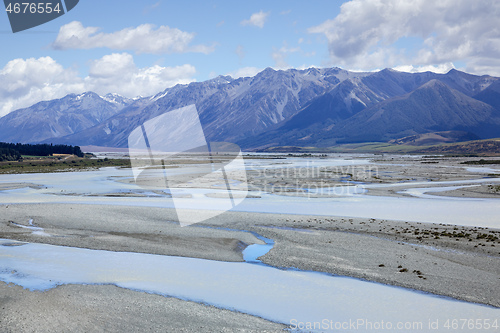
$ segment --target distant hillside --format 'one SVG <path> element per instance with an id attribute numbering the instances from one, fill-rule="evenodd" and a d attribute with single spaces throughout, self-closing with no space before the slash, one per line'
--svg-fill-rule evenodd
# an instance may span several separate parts
<path id="1" fill-rule="evenodd" d="M 277 71 L 269 68 L 252 77 L 234 79 L 229 76 L 222 76 L 203 82 L 194 82 L 187 85 L 178 85 L 124 108 L 120 113 L 85 131 L 50 141 L 57 143 L 119 147 L 126 147 L 128 136 L 134 129 L 146 121 L 171 110 L 195 104 L 206 136 L 209 141 L 232 142 L 264 132 L 294 115 L 308 102 L 329 90 L 345 79 L 357 75 L 361 75 L 335 68 Z"/>
<path id="2" fill-rule="evenodd" d="M 466 141 L 479 140 L 480 138 L 478 136 L 468 132 L 460 131 L 444 131 L 442 132 L 433 132 L 421 134 L 414 135 L 392 140 L 388 142 L 392 144 L 403 145 L 421 146 L 428 145 L 435 145 L 445 143 L 463 142 Z"/>
<path id="3" fill-rule="evenodd" d="M 386 142 L 412 136 L 436 132 L 459 131 L 468 133 L 461 139 L 466 140 L 500 137 L 500 111 L 491 105 L 470 97 L 479 88 L 470 90 L 460 87 L 466 94 L 451 88 L 439 79 L 450 81 L 450 77 L 440 77 L 435 74 L 413 77 L 407 73 L 403 74 L 388 71 L 378 74 L 380 84 L 376 86 L 372 75 L 364 78 L 356 85 L 350 85 L 348 91 L 344 91 L 345 82 L 313 101 L 296 115 L 275 129 L 254 137 L 239 141 L 243 147 L 294 146 L 305 147 L 310 146 L 325 147 L 343 143 L 370 142 Z M 420 78 L 417 83 L 426 82 L 416 88 L 416 78 Z M 393 94 L 406 93 L 402 95 Z"/>
<path id="4" fill-rule="evenodd" d="M 0 119 L 0 141 L 26 143 L 38 143 L 48 139 L 56 138 L 83 131 L 96 125 L 116 114 L 126 106 L 132 103 L 132 100 L 124 98 L 115 94 L 109 94 L 105 96 L 100 96 L 92 92 L 88 92 L 80 95 L 72 94 L 68 95 L 63 98 L 49 101 L 40 102 L 30 107 L 14 111 L 5 116 Z"/>
<path id="5" fill-rule="evenodd" d="M 248 150 L 282 146 L 307 147 L 329 147 L 345 143 L 392 142 L 407 145 L 423 145 L 500 137 L 500 78 L 485 75 L 479 76 L 453 70 L 445 74 L 431 73 L 407 73 L 386 69 L 376 72 L 352 72 L 338 68 L 276 70 L 268 68 L 252 77 L 234 78 L 227 76 L 220 76 L 210 80 L 171 87 L 153 96 L 132 100 L 111 94 L 100 96 L 91 92 L 79 95 L 69 95 L 61 99 L 37 103 L 32 107 L 15 111 L 0 119 L 0 140 L 12 142 L 57 144 L 127 148 L 129 134 L 147 121 L 175 109 L 195 104 L 204 133 L 208 141 L 233 142 Z"/>
<path id="6" fill-rule="evenodd" d="M 305 153 L 391 153 L 414 154 L 433 154 L 456 155 L 500 156 L 500 138 L 495 139 L 481 140 L 477 140 L 465 142 L 446 144 L 441 144 L 425 146 L 417 146 L 401 144 L 369 142 L 365 143 L 359 143 L 341 144 L 329 147 L 299 147 L 295 146 L 275 147 L 269 147 L 259 151 L 263 152 L 288 153 L 294 152 Z"/>
<path id="7" fill-rule="evenodd" d="M 420 151 L 424 153 L 443 154 L 473 154 L 495 156 L 500 156 L 500 139 L 493 140 L 483 140 L 451 144 L 447 145 L 438 145 L 426 148 Z"/>
<path id="8" fill-rule="evenodd" d="M 498 110 L 500 110 L 500 80 L 493 83 L 485 89 L 473 97 L 478 100 L 486 103 L 490 105 Z"/>
<path id="9" fill-rule="evenodd" d="M 472 98 L 435 79 L 426 83 L 408 94 L 392 98 L 364 110 L 335 127 L 327 136 L 336 138 L 339 143 L 375 141 L 386 141 L 410 135 L 421 134 L 430 132 L 455 130 L 470 132 L 481 138 L 487 138 L 500 136 L 500 112 L 487 104 Z"/>

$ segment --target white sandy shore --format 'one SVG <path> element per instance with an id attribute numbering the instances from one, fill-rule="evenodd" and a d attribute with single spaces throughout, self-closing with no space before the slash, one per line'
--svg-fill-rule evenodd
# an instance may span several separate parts
<path id="1" fill-rule="evenodd" d="M 24 241 L 98 249 L 184 256 L 226 261 L 242 261 L 241 250 L 249 244 L 263 242 L 247 232 L 203 228 L 204 224 L 216 227 L 254 231 L 261 235 L 275 240 L 275 247 L 262 258 L 263 262 L 278 267 L 293 267 L 349 276 L 426 291 L 469 301 L 499 306 L 500 292 L 497 287 L 500 274 L 500 268 L 497 264 L 500 256 L 500 231 L 492 229 L 425 224 L 394 221 L 301 216 L 234 212 L 228 212 L 204 223 L 183 228 L 165 221 L 176 219 L 173 209 L 56 204 L 0 206 L 0 237 Z M 26 225 L 30 219 L 52 237 L 36 235 L 31 230 L 19 227 L 10 222 Z M 408 269 L 406 273 L 398 272 L 403 268 Z"/>
<path id="2" fill-rule="evenodd" d="M 246 231 L 252 231 L 275 241 L 274 249 L 260 259 L 266 264 L 277 267 L 292 267 L 355 277 L 372 281 L 424 291 L 457 299 L 500 307 L 500 229 L 483 228 L 364 218 L 353 218 L 288 214 L 269 214 L 245 212 L 228 212 L 202 223 L 181 229 L 175 221 L 177 217 L 173 209 L 165 208 L 75 204 L 36 203 L 0 205 L 0 238 L 101 250 L 136 252 L 190 257 L 224 261 L 243 261 L 241 252 L 247 245 L 264 243 Z M 0 331 L 58 331 L 60 327 L 67 327 L 74 331 L 123 331 L 130 327 L 157 330 L 166 327 L 179 331 L 197 331 L 207 329 L 220 332 L 245 331 L 282 330 L 283 326 L 250 316 L 189 302 L 131 291 L 109 286 L 62 286 L 44 293 L 32 292 L 0 283 Z M 447 181 L 483 178 L 484 173 L 467 171 L 460 160 L 425 164 L 421 160 L 401 157 L 395 163 L 384 159 L 379 161 L 377 178 L 369 178 L 382 184 L 396 184 L 400 181 L 426 181 L 430 177 L 435 181 Z M 498 194 L 486 183 L 480 186 L 433 194 L 466 197 L 498 198 Z M 287 180 L 279 180 L 279 171 L 275 170 L 277 174 L 262 178 L 255 177 L 250 173 L 250 185 L 254 188 L 266 188 L 269 183 L 287 186 Z M 400 190 L 412 188 L 404 185 L 400 186 L 372 188 L 370 195 L 405 196 Z M 11 190 L 29 186 L 40 188 L 38 184 L 2 183 L 0 190 Z M 34 226 L 42 228 L 45 235 L 28 228 L 30 219 Z M 308 184 L 311 179 L 302 179 L 299 184 Z M 328 185 L 345 183 L 333 181 Z M 125 196 L 132 194 L 114 193 Z"/>
<path id="3" fill-rule="evenodd" d="M 120 288 L 110 285 L 66 285 L 44 292 L 32 292 L 19 287 L 0 282 L 0 331 L 5 333 L 30 332 L 142 332 L 150 331 L 155 332 L 282 332 L 285 326 L 273 323 L 257 317 L 187 301 Z"/>

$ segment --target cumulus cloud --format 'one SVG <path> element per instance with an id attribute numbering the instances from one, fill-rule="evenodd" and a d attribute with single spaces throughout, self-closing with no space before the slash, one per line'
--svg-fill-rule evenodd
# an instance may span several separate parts
<path id="1" fill-rule="evenodd" d="M 241 21 L 241 25 L 252 25 L 256 26 L 260 28 L 263 28 L 265 23 L 267 19 L 270 14 L 270 12 L 263 12 L 262 10 L 258 12 L 253 14 L 252 14 L 250 18 L 246 20 Z"/>
<path id="2" fill-rule="evenodd" d="M 465 62 L 469 71 L 474 72 L 488 71 L 494 74 L 500 74 L 500 30 L 496 28 L 498 24 L 498 14 L 500 10 L 500 2 L 493 0 L 478 1 L 460 0 L 444 0 L 440 1 L 430 0 L 401 1 L 396 0 L 352 0 L 343 4 L 338 16 L 309 29 L 309 33 L 320 33 L 325 35 L 329 43 L 329 49 L 332 63 L 347 67 L 355 67 L 365 69 L 393 67 L 411 63 L 417 67 L 430 65 L 439 66 L 458 61 Z M 418 50 L 404 50 L 404 38 L 412 38 L 422 41 Z"/>
<path id="3" fill-rule="evenodd" d="M 145 24 L 132 28 L 128 28 L 112 33 L 105 33 L 99 32 L 100 29 L 96 27 L 84 27 L 82 22 L 74 21 L 61 27 L 56 40 L 51 44 L 52 48 L 60 50 L 73 49 L 107 48 L 115 50 L 132 50 L 138 54 L 142 53 L 161 54 L 195 52 L 208 54 L 214 51 L 215 46 L 199 45 L 190 45 L 195 35 L 178 29 L 165 26 L 156 27 L 150 24 Z"/>
<path id="4" fill-rule="evenodd" d="M 0 71 L 0 105 L 0 117 L 5 115 L 11 111 L 20 108 L 29 106 L 42 100 L 45 100 L 62 97 L 68 93 L 85 91 L 84 84 L 82 79 L 78 77 L 77 72 L 71 69 L 66 69 L 48 56 L 43 58 L 15 59 L 8 62 Z"/>
<path id="5" fill-rule="evenodd" d="M 431 72 L 444 74 L 455 68 L 455 66 L 451 63 L 443 63 L 445 64 L 435 65 L 418 66 L 408 65 L 403 65 L 394 67 L 393 69 L 398 71 L 412 73 L 426 72 L 429 71 Z"/>
<path id="6" fill-rule="evenodd" d="M 173 67 L 163 67 L 156 65 L 144 68 L 138 68 L 134 62 L 133 56 L 127 53 L 107 55 L 90 63 L 89 73 L 87 77 L 81 77 L 75 69 L 65 68 L 50 57 L 22 59 L 16 59 L 7 63 L 0 71 L 0 118 L 14 110 L 30 106 L 40 101 L 61 98 L 70 93 L 81 93 L 87 91 L 93 91 L 102 95 L 112 92 L 128 97 L 145 96 L 152 95 L 176 84 L 188 83 L 194 81 L 193 77 L 196 72 L 195 67 L 189 64 Z"/>
<path id="7" fill-rule="evenodd" d="M 176 84 L 185 84 L 193 81 L 192 77 L 196 72 L 195 67 L 189 64 L 173 67 L 163 67 L 156 65 L 145 68 L 138 68 L 135 64 L 132 55 L 125 53 L 115 54 L 107 55 L 90 63 L 89 74 L 85 79 L 85 83 L 86 89 L 101 94 L 113 92 L 130 97 L 134 97 L 138 95 L 145 96 L 151 95 L 163 90 Z"/>

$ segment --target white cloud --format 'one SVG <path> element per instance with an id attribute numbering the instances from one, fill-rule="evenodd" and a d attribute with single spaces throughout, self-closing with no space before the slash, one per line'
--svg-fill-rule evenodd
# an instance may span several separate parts
<path id="1" fill-rule="evenodd" d="M 412 65 L 403 65 L 394 67 L 393 69 L 398 71 L 412 73 L 426 72 L 429 71 L 431 72 L 444 74 L 455 68 L 455 66 L 451 63 L 446 63 L 438 65 L 434 65 L 418 66 L 416 67 Z"/>
<path id="2" fill-rule="evenodd" d="M 460 61 L 466 63 L 466 69 L 472 72 L 480 72 L 487 71 L 492 74 L 500 75 L 500 31 L 497 27 L 500 2 L 492 0 L 481 1 L 459 0 L 419 0 L 411 1 L 389 0 L 352 0 L 343 4 L 339 16 L 309 29 L 309 33 L 321 33 L 327 36 L 332 64 L 340 65 L 347 68 L 356 67 L 366 69 L 401 66 L 410 63 L 418 67 L 431 65 L 436 66 L 444 66 L 448 63 Z M 415 50 L 404 50 L 404 38 L 421 39 L 421 45 Z"/>
<path id="3" fill-rule="evenodd" d="M 252 14 L 251 17 L 247 20 L 240 21 L 242 25 L 252 25 L 256 26 L 260 28 L 263 28 L 265 23 L 267 19 L 270 14 L 270 12 L 264 12 L 261 10 L 262 11 Z"/>
<path id="4" fill-rule="evenodd" d="M 84 27 L 82 22 L 74 21 L 61 27 L 58 36 L 51 46 L 55 49 L 63 50 L 68 49 L 80 49 L 107 48 L 117 50 L 132 50 L 137 53 L 165 54 L 172 53 L 196 52 L 208 54 L 214 51 L 214 46 L 199 45 L 189 46 L 195 35 L 178 29 L 165 26 L 156 27 L 150 24 L 143 24 L 134 28 L 128 28 L 112 33 L 105 33 L 99 32 L 100 29 L 96 27 Z"/>
<path id="5" fill-rule="evenodd" d="M 253 67 L 243 67 L 245 68 L 236 69 L 238 70 L 225 74 L 228 75 L 229 75 L 234 78 L 245 77 L 250 77 L 254 76 L 263 70 L 264 69 Z"/>
<path id="6" fill-rule="evenodd" d="M 90 65 L 89 74 L 85 79 L 86 89 L 101 94 L 105 94 L 111 92 L 117 93 L 129 97 L 134 97 L 138 95 L 145 96 L 151 95 L 163 90 L 176 84 L 185 84 L 193 81 L 192 76 L 197 72 L 193 65 L 186 64 L 181 66 L 171 67 L 163 67 L 156 65 L 145 68 L 138 68 L 135 64 L 132 55 L 126 53 L 106 55 L 100 59 L 92 61 Z"/>
<path id="7" fill-rule="evenodd" d="M 77 71 L 70 68 L 65 68 L 50 57 L 22 59 L 16 59 L 9 62 L 0 71 L 0 117 L 5 115 L 14 110 L 30 106 L 40 101 L 61 98 L 70 93 L 81 93 L 85 91 L 93 91 L 102 95 L 112 92 L 128 97 L 145 96 L 152 95 L 176 84 L 188 83 L 194 81 L 193 77 L 196 72 L 194 66 L 187 64 L 174 67 L 163 67 L 156 65 L 144 68 L 139 68 L 135 65 L 132 55 L 125 53 L 108 55 L 90 62 L 89 75 L 84 78 L 80 77 Z"/>
<path id="8" fill-rule="evenodd" d="M 315 65 L 311 65 L 303 64 L 301 66 L 295 67 L 294 68 L 298 70 L 303 70 L 311 68 L 319 68 L 317 69 L 321 68 Z"/>
<path id="9" fill-rule="evenodd" d="M 77 72 L 71 69 L 66 69 L 49 57 L 41 57 L 43 58 L 15 59 L 9 62 L 0 71 L 0 105 L 0 117 L 6 115 L 11 111 L 20 108 L 29 106 L 38 102 L 41 100 L 45 100 L 62 97 L 69 93 L 76 92 L 83 92 L 85 88 L 82 79 L 78 77 Z"/>

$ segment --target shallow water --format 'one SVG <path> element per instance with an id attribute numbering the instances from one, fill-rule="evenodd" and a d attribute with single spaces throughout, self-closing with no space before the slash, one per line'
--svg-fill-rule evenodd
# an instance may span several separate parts
<path id="1" fill-rule="evenodd" d="M 500 199 L 476 199 L 431 196 L 425 192 L 441 190 L 428 188 L 429 182 L 412 182 L 403 184 L 378 184 L 343 186 L 319 190 L 311 189 L 310 194 L 335 194 L 340 196 L 330 198 L 298 197 L 256 192 L 248 192 L 261 197 L 247 199 L 231 210 L 235 211 L 313 215 L 323 215 L 400 220 L 415 222 L 442 223 L 470 226 L 500 228 Z M 22 182 L 43 185 L 41 189 L 28 188 L 0 191 L 0 204 L 27 203 L 53 203 L 100 204 L 174 208 L 172 199 L 154 194 L 148 197 L 98 197 L 89 195 L 112 193 L 132 193 L 147 194 L 148 192 L 134 184 L 121 183 L 115 180 L 131 177 L 131 171 L 127 169 L 105 168 L 98 171 L 45 174 L 0 175 L 0 183 Z M 192 198 L 176 198 L 176 208 L 197 209 L 209 210 L 219 206 L 220 198 L 207 196 L 219 191 L 215 189 L 178 189 L 174 192 L 179 196 L 186 194 Z M 386 197 L 369 195 L 370 188 L 403 186 L 420 186 L 406 191 L 418 197 Z M 500 178 L 489 178 L 459 181 L 431 182 L 435 186 L 459 186 L 492 182 L 500 182 Z M 292 165 L 307 164 L 307 161 L 293 161 Z M 246 191 L 233 191 L 234 195 L 246 195 Z M 364 163 L 363 159 L 344 163 Z M 263 166 L 269 161 L 258 161 Z"/>
<path id="2" fill-rule="evenodd" d="M 449 197 L 443 196 L 437 196 L 428 193 L 437 193 L 441 192 L 452 191 L 464 188 L 481 186 L 478 184 L 473 185 L 451 186 L 438 187 L 436 188 L 414 188 L 405 190 L 397 193 L 402 193 L 411 195 L 417 197 L 422 198 L 441 199 L 445 200 L 450 198 Z M 453 200 L 476 200 L 480 201 L 480 198 L 465 198 L 457 197 Z"/>
<path id="3" fill-rule="evenodd" d="M 267 253 L 272 249 L 274 245 L 274 240 L 266 238 L 255 233 L 251 233 L 259 239 L 264 241 L 266 244 L 253 244 L 246 247 L 242 252 L 243 260 L 248 263 L 263 263 L 258 258 L 265 255 Z"/>
<path id="4" fill-rule="evenodd" d="M 469 172 L 478 173 L 482 173 L 493 174 L 500 173 L 500 169 L 493 168 L 487 167 L 466 167 L 465 169 Z"/>
<path id="5" fill-rule="evenodd" d="M 246 263 L 233 263 L 145 254 L 102 251 L 0 240 L 0 280 L 14 283 L 33 290 L 46 290 L 62 284 L 112 284 L 125 288 L 171 296 L 201 302 L 256 315 L 271 320 L 288 324 L 293 319 L 302 322 L 330 320 L 341 322 L 360 319 L 373 322 L 422 322 L 426 332 L 429 319 L 443 323 L 450 318 L 499 318 L 499 309 L 473 304 L 390 286 L 343 277 L 333 277 L 327 274 L 276 269 L 263 264 L 257 259 L 272 248 L 273 240 L 263 239 L 267 245 L 251 245 L 242 252 Z M 239 211 L 377 218 L 424 222 L 446 223 L 499 228 L 500 200 L 435 197 L 426 193 L 439 190 L 427 188 L 429 182 L 407 183 L 421 187 L 407 191 L 416 197 L 380 197 L 367 195 L 364 189 L 385 186 L 401 186 L 401 184 L 379 185 L 360 185 L 332 188 L 325 191 L 342 196 L 331 198 L 315 198 L 284 196 L 266 193 L 257 193 L 261 198 L 248 198 L 233 210 Z M 0 203 L 74 203 L 164 207 L 173 207 L 172 200 L 147 191 L 135 185 L 115 181 L 132 175 L 129 169 L 104 168 L 99 171 L 47 174 L 0 175 L 0 183 L 26 182 L 44 185 L 41 189 L 28 188 L 0 191 Z M 180 193 L 192 194 L 192 198 L 177 199 L 186 208 L 211 209 L 217 198 L 207 198 L 207 194 L 218 192 L 211 189 L 181 189 Z M 148 194 L 152 197 L 93 197 L 88 195 L 121 192 Z M 433 183 L 452 188 L 500 179 L 479 179 L 481 180 Z M 261 168 L 279 166 L 280 161 L 257 161 L 253 166 Z M 310 166 L 304 159 L 288 161 L 292 167 Z M 25 227 L 36 233 L 44 233 L 43 229 L 29 223 Z M 365 160 L 349 160 L 343 165 L 364 164 Z"/>
<path id="6" fill-rule="evenodd" d="M 373 322 L 421 322 L 427 326 L 429 319 L 443 322 L 448 318 L 489 319 L 499 318 L 500 309 L 445 298 L 400 288 L 343 277 L 336 277 L 319 273 L 277 269 L 268 266 L 245 263 L 232 263 L 190 258 L 134 253 L 103 251 L 39 244 L 27 244 L 0 239 L 0 280 L 17 284 L 32 290 L 45 290 L 64 284 L 110 284 L 129 289 L 171 296 L 240 311 L 285 324 L 297 322 L 320 322 L 324 320 L 338 322 L 360 319 Z M 20 246 L 11 246 L 16 242 Z"/>

